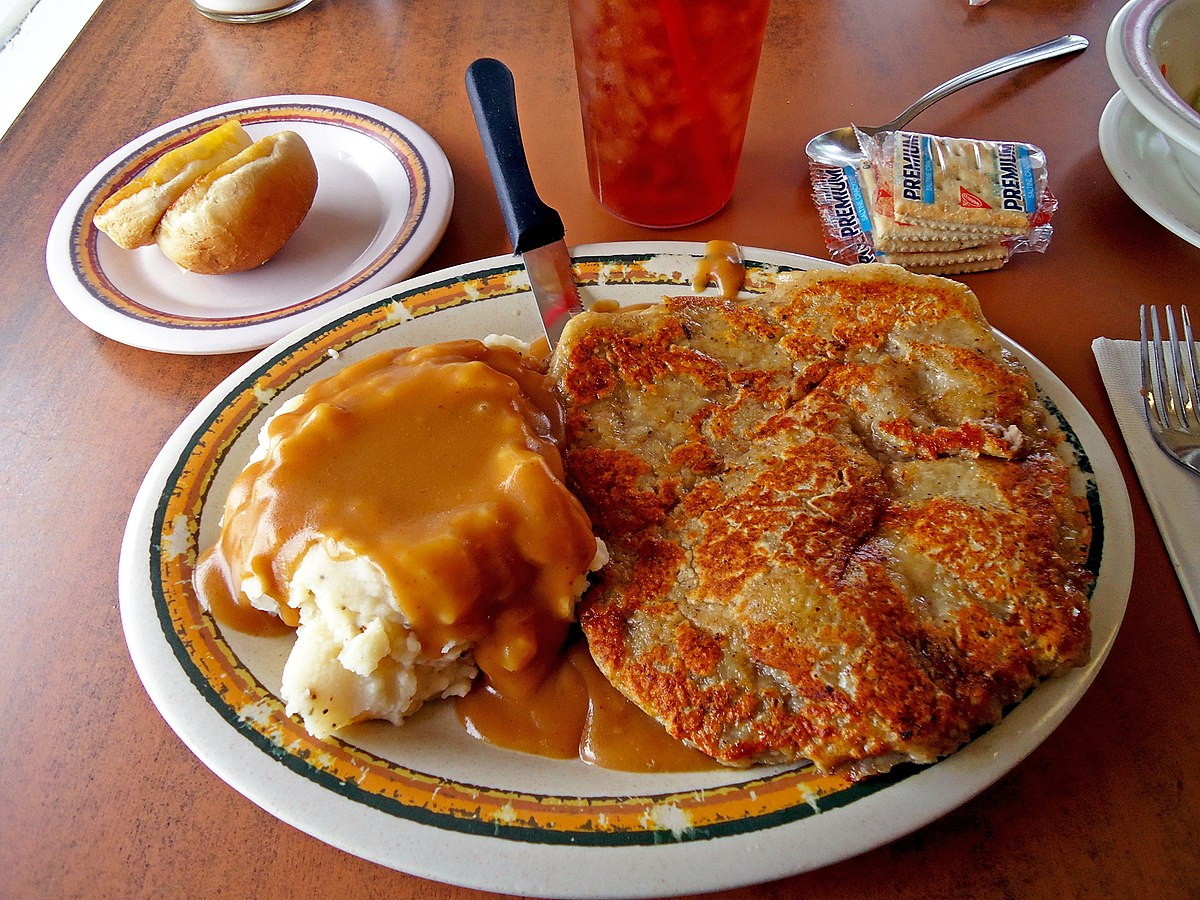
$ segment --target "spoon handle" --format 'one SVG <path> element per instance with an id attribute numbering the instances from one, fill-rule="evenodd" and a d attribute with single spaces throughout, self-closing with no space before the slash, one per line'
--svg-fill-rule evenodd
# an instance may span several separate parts
<path id="1" fill-rule="evenodd" d="M 893 131 L 901 128 L 932 104 L 961 89 L 1019 67 L 1080 51 L 1088 47 L 1089 42 L 1084 36 L 1069 34 L 1050 41 L 1001 57 L 955 77 L 929 91 L 888 124 L 879 127 L 878 131 Z"/>

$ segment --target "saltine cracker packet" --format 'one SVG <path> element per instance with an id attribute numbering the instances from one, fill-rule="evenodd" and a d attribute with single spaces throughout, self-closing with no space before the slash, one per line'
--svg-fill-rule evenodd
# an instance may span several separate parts
<path id="1" fill-rule="evenodd" d="M 954 274 L 1000 268 L 1015 252 L 1045 251 L 1052 233 L 1049 221 L 1058 203 L 1047 187 L 1045 155 L 1039 148 L 1024 143 L 982 141 L 894 131 L 871 136 L 858 132 L 865 158 L 857 165 L 840 167 L 809 161 L 813 193 L 831 256 L 839 262 L 890 261 L 917 273 Z"/>
<path id="2" fill-rule="evenodd" d="M 900 222 L 919 224 L 1025 230 L 1045 188 L 1046 172 L 1044 153 L 1028 144 L 949 138 L 903 131 L 882 133 L 877 139 L 860 134 L 860 144 L 885 179 L 891 175 L 894 216 Z"/>

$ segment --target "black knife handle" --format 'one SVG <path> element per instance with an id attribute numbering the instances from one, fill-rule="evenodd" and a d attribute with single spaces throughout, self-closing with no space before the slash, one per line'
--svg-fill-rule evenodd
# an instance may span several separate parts
<path id="1" fill-rule="evenodd" d="M 506 227 L 516 253 L 538 248 L 563 238 L 565 231 L 560 214 L 540 199 L 534 186 L 519 128 L 514 79 L 508 67 L 498 59 L 480 58 L 471 63 L 466 72 L 467 92 L 500 204 Z"/>

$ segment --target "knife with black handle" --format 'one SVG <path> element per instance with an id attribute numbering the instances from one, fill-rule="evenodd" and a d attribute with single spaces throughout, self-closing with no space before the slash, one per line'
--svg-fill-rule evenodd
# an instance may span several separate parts
<path id="1" fill-rule="evenodd" d="M 514 79 L 506 64 L 491 57 L 474 60 L 466 72 L 467 92 L 514 252 L 522 256 L 551 347 L 555 345 L 570 317 L 583 309 L 574 280 L 569 252 L 564 241 L 565 229 L 559 213 L 540 199 L 533 182 L 519 128 Z"/>

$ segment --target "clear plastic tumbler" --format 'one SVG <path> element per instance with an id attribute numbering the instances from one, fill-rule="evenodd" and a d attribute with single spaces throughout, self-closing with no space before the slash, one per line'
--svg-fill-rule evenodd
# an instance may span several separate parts
<path id="1" fill-rule="evenodd" d="M 770 0 L 569 0 L 573 40 L 590 184 L 601 204 L 619 218 L 647 227 L 677 227 L 701 221 L 719 211 L 732 197 L 765 29 Z"/>

